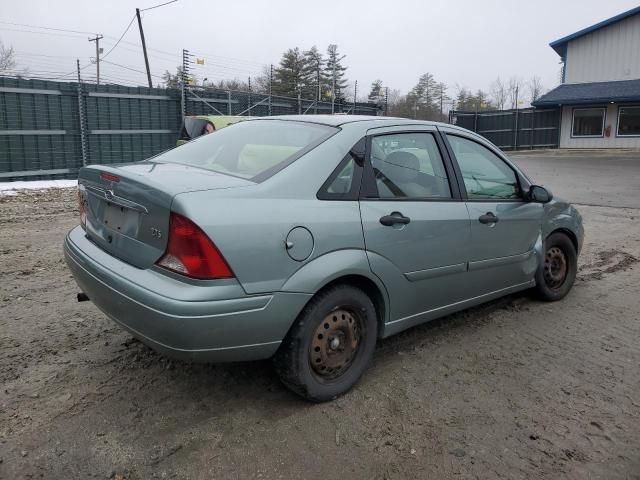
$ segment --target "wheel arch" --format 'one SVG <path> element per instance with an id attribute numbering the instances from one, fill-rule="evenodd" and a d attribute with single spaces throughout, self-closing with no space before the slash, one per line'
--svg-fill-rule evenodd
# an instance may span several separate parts
<path id="1" fill-rule="evenodd" d="M 348 284 L 360 289 L 369 296 L 376 308 L 378 327 L 378 337 L 382 336 L 389 312 L 389 295 L 382 281 L 371 271 L 366 252 L 358 249 L 347 249 L 332 252 L 318 257 L 302 267 L 288 279 L 282 289 L 284 291 L 311 293 L 312 295 L 305 306 L 319 293 L 338 284 Z"/>
<path id="2" fill-rule="evenodd" d="M 576 253 L 579 252 L 580 247 L 577 236 L 573 231 L 568 228 L 561 227 L 553 230 L 546 235 L 545 239 L 556 233 L 562 234 L 568 237 L 571 241 L 573 245 L 576 250 Z"/>
<path id="3" fill-rule="evenodd" d="M 378 329 L 377 336 L 381 339 L 384 329 L 385 321 L 387 313 L 387 305 L 385 296 L 378 285 L 372 279 L 360 274 L 347 274 L 336 278 L 328 282 L 319 289 L 314 295 L 314 297 L 318 294 L 331 288 L 337 285 L 351 285 L 361 290 L 370 298 L 374 305 L 376 312 Z"/>

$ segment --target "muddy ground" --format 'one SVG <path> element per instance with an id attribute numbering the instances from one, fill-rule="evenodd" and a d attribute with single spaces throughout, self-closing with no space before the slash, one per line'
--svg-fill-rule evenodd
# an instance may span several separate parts
<path id="1" fill-rule="evenodd" d="M 182 363 L 163 358 L 135 340 L 102 315 L 90 302 L 76 303 L 76 287 L 64 263 L 60 247 L 65 232 L 77 224 L 74 193 L 63 189 L 0 198 L 0 478 L 85 478 L 214 478 L 297 479 L 344 478 L 383 479 L 410 478 L 523 478 L 640 479 L 640 263 L 640 209 L 582 206 L 587 236 L 576 287 L 565 300 L 550 305 L 519 294 L 411 330 L 379 343 L 372 367 L 354 391 L 331 403 L 316 405 L 303 402 L 282 387 L 267 362 L 208 366 Z"/>

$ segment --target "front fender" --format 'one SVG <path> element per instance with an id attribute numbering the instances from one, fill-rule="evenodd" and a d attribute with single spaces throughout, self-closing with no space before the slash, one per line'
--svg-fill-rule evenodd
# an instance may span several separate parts
<path id="1" fill-rule="evenodd" d="M 581 216 L 577 209 L 568 203 L 560 200 L 555 200 L 545 205 L 545 221 L 542 222 L 542 237 L 546 238 L 554 231 L 561 229 L 570 231 L 575 237 L 577 241 L 577 253 L 579 253 L 582 247 L 584 239 L 584 230 Z"/>
<path id="2" fill-rule="evenodd" d="M 288 292 L 309 293 L 314 294 L 328 284 L 342 277 L 353 275 L 364 277 L 373 282 L 382 294 L 385 305 L 389 305 L 388 293 L 384 285 L 378 277 L 371 271 L 365 250 L 355 249 L 344 249 L 330 252 L 316 258 L 299 269 L 286 281 L 281 291 Z M 385 316 L 387 313 L 389 308 L 385 308 Z"/>

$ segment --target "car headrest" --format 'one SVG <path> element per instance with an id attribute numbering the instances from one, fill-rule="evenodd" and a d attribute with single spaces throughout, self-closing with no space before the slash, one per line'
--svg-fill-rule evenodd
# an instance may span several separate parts
<path id="1" fill-rule="evenodd" d="M 384 170 L 385 175 L 398 181 L 404 182 L 412 180 L 416 177 L 419 171 L 420 165 L 418 158 L 412 153 L 401 151 L 397 151 L 388 155 L 384 161 L 385 165 Z"/>

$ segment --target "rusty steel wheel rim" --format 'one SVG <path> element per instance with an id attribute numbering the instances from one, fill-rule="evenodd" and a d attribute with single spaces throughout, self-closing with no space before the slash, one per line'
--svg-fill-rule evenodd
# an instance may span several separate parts
<path id="1" fill-rule="evenodd" d="M 557 289 L 561 287 L 567 277 L 568 267 L 566 256 L 564 252 L 558 247 L 552 247 L 546 252 L 544 264 L 544 279 L 548 286 L 553 289 Z"/>
<path id="2" fill-rule="evenodd" d="M 343 308 L 338 308 L 326 316 L 316 329 L 309 349 L 309 360 L 314 373 L 324 381 L 334 379 L 342 375 L 351 366 L 360 346 L 361 340 L 362 323 L 358 314 Z"/>

